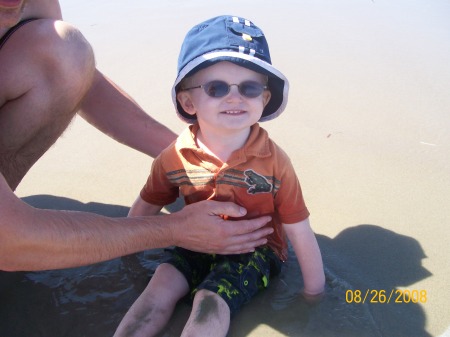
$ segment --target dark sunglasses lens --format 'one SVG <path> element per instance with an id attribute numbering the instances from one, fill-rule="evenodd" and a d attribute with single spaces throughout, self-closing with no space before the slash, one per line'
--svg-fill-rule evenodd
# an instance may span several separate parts
<path id="1" fill-rule="evenodd" d="M 204 89 L 207 95 L 211 97 L 222 97 L 228 94 L 229 90 L 229 88 L 228 84 L 222 81 L 213 81 L 204 85 Z"/>
<path id="2" fill-rule="evenodd" d="M 239 90 L 242 95 L 251 98 L 255 98 L 261 95 L 264 89 L 264 86 L 259 83 L 250 81 L 248 82 L 244 82 L 239 85 Z"/>

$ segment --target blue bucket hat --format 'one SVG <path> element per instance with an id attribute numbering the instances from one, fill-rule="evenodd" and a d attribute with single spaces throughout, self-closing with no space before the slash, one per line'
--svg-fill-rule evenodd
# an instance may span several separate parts
<path id="1" fill-rule="evenodd" d="M 256 26 L 248 20 L 234 16 L 218 16 L 194 26 L 187 34 L 182 45 L 178 61 L 178 74 L 172 89 L 172 99 L 179 117 L 187 123 L 196 123 L 196 117 L 186 113 L 178 102 L 176 96 L 181 81 L 202 69 L 221 61 L 228 61 L 238 65 L 268 76 L 268 86 L 271 93 L 271 98 L 263 112 L 260 122 L 267 121 L 275 118 L 282 113 L 287 104 L 289 85 L 287 78 L 278 70 L 272 66 L 268 45 L 263 32 Z"/>

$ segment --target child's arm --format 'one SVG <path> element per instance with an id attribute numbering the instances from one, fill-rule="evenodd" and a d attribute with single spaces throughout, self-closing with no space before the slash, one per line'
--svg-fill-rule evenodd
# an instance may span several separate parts
<path id="1" fill-rule="evenodd" d="M 145 201 L 139 196 L 137 198 L 130 209 L 129 214 L 128 212 L 128 217 L 143 216 L 156 215 L 159 213 L 163 206 L 155 205 L 148 203 Z"/>
<path id="2" fill-rule="evenodd" d="M 324 290 L 325 278 L 322 259 L 319 247 L 315 235 L 310 227 L 309 218 L 294 224 L 283 224 L 283 227 L 293 247 L 302 271 L 304 282 L 304 293 L 306 297 L 320 295 Z"/>

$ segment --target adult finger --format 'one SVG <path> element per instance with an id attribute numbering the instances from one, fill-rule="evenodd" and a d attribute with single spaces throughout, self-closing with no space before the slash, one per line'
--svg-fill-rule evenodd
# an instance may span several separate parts
<path id="1" fill-rule="evenodd" d="M 224 243 L 227 242 L 221 254 L 235 254 L 252 252 L 257 247 L 267 243 L 267 236 L 273 233 L 273 228 L 269 227 L 262 228 L 255 230 L 248 230 L 249 228 L 253 228 L 255 222 L 258 227 L 262 221 L 263 224 L 267 223 L 265 219 L 257 218 L 259 219 L 235 221 L 228 221 L 224 223 L 225 231 L 230 235 L 224 239 Z"/>
<path id="2" fill-rule="evenodd" d="M 251 235 L 255 239 L 257 239 L 272 233 L 274 229 L 270 228 L 262 228 L 271 220 L 271 216 L 263 216 L 258 218 L 247 220 L 238 220 L 226 222 L 226 230 L 230 235 L 234 235 L 242 242 L 248 239 L 245 234 Z"/>
<path id="3" fill-rule="evenodd" d="M 225 202 L 209 200 L 207 204 L 212 215 L 226 215 L 226 216 L 238 218 L 243 216 L 247 213 L 246 209 L 232 202 Z"/>

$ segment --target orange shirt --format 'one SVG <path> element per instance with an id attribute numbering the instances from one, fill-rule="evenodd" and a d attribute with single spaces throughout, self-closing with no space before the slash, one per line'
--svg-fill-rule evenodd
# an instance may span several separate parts
<path id="1" fill-rule="evenodd" d="M 195 137 L 199 127 L 195 124 L 186 129 L 173 144 L 163 151 L 153 162 L 151 173 L 140 194 L 142 199 L 151 204 L 163 206 L 174 202 L 179 195 L 183 196 L 187 204 L 205 200 L 231 201 L 246 208 L 248 212 L 245 218 L 253 218 L 265 215 L 272 215 L 272 221 L 268 224 L 274 228 L 274 232 L 268 239 L 268 244 L 284 262 L 287 258 L 287 241 L 281 225 L 295 223 L 306 219 L 309 215 L 303 197 L 300 185 L 290 160 L 286 153 L 269 138 L 267 132 L 257 124 L 252 127 L 250 135 L 244 147 L 234 152 L 226 163 L 206 153 L 196 145 Z"/>

